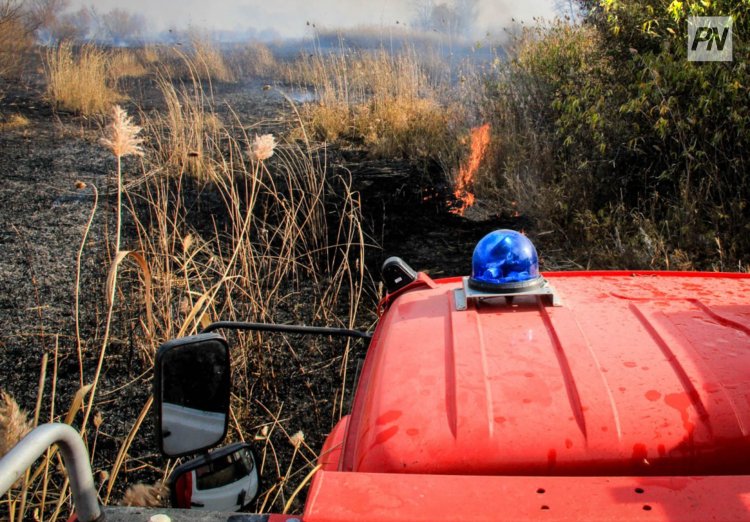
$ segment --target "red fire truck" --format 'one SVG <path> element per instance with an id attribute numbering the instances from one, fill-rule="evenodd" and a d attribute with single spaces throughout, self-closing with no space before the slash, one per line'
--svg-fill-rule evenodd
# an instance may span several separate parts
<path id="1" fill-rule="evenodd" d="M 155 371 L 158 437 L 163 452 L 176 457 L 217 445 L 226 433 L 229 391 L 229 346 L 216 331 L 232 328 L 360 337 L 370 341 L 351 412 L 331 432 L 320 454 L 321 469 L 314 475 L 303 513 L 293 517 L 308 522 L 358 521 L 639 520 L 750 520 L 750 274 L 658 272 L 579 272 L 539 273 L 536 249 L 524 235 L 501 229 L 482 238 L 474 251 L 471 276 L 434 280 L 392 257 L 382 269 L 388 293 L 380 305 L 381 317 L 374 332 L 251 323 L 216 323 L 197 336 L 170 341 L 159 350 Z M 215 506 L 207 493 L 223 488 L 233 510 L 250 502 L 258 485 L 251 451 L 239 444 L 186 463 L 172 478 L 182 500 L 172 496 L 176 506 L 210 510 Z M 286 520 L 291 516 L 264 515 L 264 520 Z M 214 486 L 196 489 L 198 481 Z"/>

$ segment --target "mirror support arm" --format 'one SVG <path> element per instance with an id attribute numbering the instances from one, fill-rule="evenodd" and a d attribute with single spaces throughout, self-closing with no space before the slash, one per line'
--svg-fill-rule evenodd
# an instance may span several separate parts
<path id="1" fill-rule="evenodd" d="M 328 327 L 319 327 L 299 325 L 289 325 L 247 322 L 229 321 L 219 321 L 210 324 L 200 332 L 207 333 L 220 329 L 259 331 L 290 333 L 306 335 L 349 337 L 367 339 L 371 339 L 373 334 L 369 332 L 348 329 Z"/>

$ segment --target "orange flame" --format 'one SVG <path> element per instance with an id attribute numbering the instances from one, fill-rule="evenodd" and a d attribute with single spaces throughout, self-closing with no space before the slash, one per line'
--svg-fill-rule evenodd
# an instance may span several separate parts
<path id="1" fill-rule="evenodd" d="M 485 124 L 471 130 L 471 151 L 467 163 L 461 166 L 459 172 L 456 182 L 454 194 L 460 205 L 450 211 L 458 215 L 463 215 L 466 209 L 475 203 L 475 197 L 471 189 L 475 175 L 486 153 L 490 140 L 490 124 Z"/>

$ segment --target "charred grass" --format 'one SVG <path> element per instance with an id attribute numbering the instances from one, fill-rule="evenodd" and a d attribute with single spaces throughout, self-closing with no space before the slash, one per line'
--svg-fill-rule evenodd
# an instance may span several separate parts
<path id="1" fill-rule="evenodd" d="M 363 229 L 360 203 L 348 175 L 328 171 L 326 147 L 284 137 L 284 127 L 264 128 L 248 115 L 218 111 L 208 82 L 195 78 L 187 84 L 160 78 L 153 84 L 161 91 L 162 109 L 107 116 L 107 130 L 67 116 L 57 124 L 31 116 L 31 135 L 6 135 L 8 146 L 21 147 L 56 135 L 58 167 L 90 154 L 95 157 L 58 176 L 54 197 L 44 197 L 40 204 L 76 223 L 57 253 L 48 251 L 35 231 L 24 226 L 17 236 L 23 246 L 15 259 L 28 265 L 26 281 L 4 278 L 11 295 L 28 286 L 32 300 L 18 298 L 14 304 L 33 309 L 31 323 L 24 320 L 3 339 L 5 367 L 25 364 L 27 370 L 18 382 L 4 378 L 2 387 L 27 406 L 29 424 L 52 421 L 73 423 L 88 443 L 102 502 L 120 502 L 126 485 L 141 481 L 162 484 L 175 464 L 157 456 L 150 417 L 153 356 L 161 341 L 195 332 L 212 320 L 231 319 L 369 328 L 372 287 L 363 257 L 370 244 Z M 231 336 L 234 381 L 229 439 L 254 441 L 264 487 L 255 508 L 276 511 L 300 508 L 291 495 L 312 467 L 324 437 L 347 408 L 362 346 L 332 339 L 313 340 L 254 335 Z M 49 521 L 70 512 L 70 493 L 54 450 L 2 500 L 3 512 L 16 520 L 35 516 Z M 260 150 L 257 145 L 273 132 L 276 147 Z M 5 419 L 20 418 L 8 396 Z M 53 311 L 46 302 L 51 295 L 64 296 Z M 55 257 L 53 266 L 33 252 Z M 23 223 L 23 215 L 12 214 L 12 223 Z M 138 497 L 137 491 L 126 494 L 126 503 Z M 46 282 L 60 286 L 48 295 Z M 33 177 L 40 191 L 45 180 Z"/>
<path id="2" fill-rule="evenodd" d="M 0 237 L 7 264 L 2 277 L 3 311 L 12 326 L 2 340 L 4 368 L 22 368 L 19 379 L 4 378 L 0 418 L 10 441 L 38 422 L 63 421 L 78 427 L 89 446 L 102 501 L 153 502 L 176 463 L 157 456 L 150 416 L 151 369 L 156 348 L 167 339 L 193 333 L 214 319 L 229 319 L 371 328 L 378 290 L 367 267 L 393 253 L 438 276 L 467 272 L 472 244 L 491 228 L 526 229 L 543 255 L 544 268 L 744 268 L 744 237 L 724 233 L 718 224 L 729 223 L 735 233 L 745 227 L 744 207 L 718 177 L 719 164 L 706 164 L 712 174 L 698 181 L 675 168 L 686 141 L 669 140 L 655 124 L 684 129 L 670 97 L 644 113 L 651 91 L 632 101 L 612 80 L 620 69 L 597 28 L 560 25 L 519 35 L 507 61 L 447 68 L 413 50 L 316 52 L 282 63 L 264 46 L 248 46 L 226 54 L 197 36 L 187 48 L 148 47 L 135 51 L 59 46 L 46 54 L 46 113 L 30 109 L 42 101 L 15 94 L 4 107 L 0 138 L 11 152 L 1 159 L 11 173 L 0 187 L 0 198 L 13 226 Z M 305 484 L 326 434 L 347 410 L 364 347 L 349 342 L 253 334 L 230 334 L 234 380 L 229 438 L 253 443 L 264 483 L 255 511 L 301 510 L 297 487 Z M 2 502 L 3 513 L 18 520 L 30 517 L 51 520 L 70 512 L 69 491 L 56 454 L 50 451 Z M 486 122 L 492 127 L 487 153 L 467 186 L 478 198 L 463 218 L 449 213 L 455 176 L 471 151 L 471 128 Z M 131 123 L 123 119 L 104 134 L 114 103 L 126 104 Z M 670 165 L 652 163 L 644 144 L 672 153 Z M 288 89 L 312 93 L 310 102 L 294 104 Z M 662 114 L 642 137 L 643 114 Z M 144 481 L 156 488 L 140 487 L 125 495 L 125 486 Z M 131 144 L 114 139 L 117 125 Z M 623 104 L 609 103 L 615 96 L 625 96 Z M 265 77 L 248 83 L 246 73 Z M 730 164 L 743 165 L 739 152 Z"/>
<path id="3" fill-rule="evenodd" d="M 47 55 L 48 101 L 62 110 L 48 121 L 33 116 L 27 133 L 6 136 L 13 147 L 47 146 L 50 135 L 60 143 L 42 160 L 30 155 L 38 170 L 27 170 L 41 186 L 57 171 L 39 165 L 66 165 L 69 170 L 56 178 L 55 198 L 40 200 L 48 219 L 61 212 L 75 225 L 54 240 L 59 250 L 49 253 L 32 227 L 19 231 L 15 262 L 26 265 L 26 297 L 11 304 L 32 312 L 7 337 L 3 364 L 29 367 L 22 381 L 2 383 L 40 422 L 61 421 L 75 425 L 88 444 L 102 502 L 134 502 L 159 490 L 176 464 L 157 455 L 150 415 L 151 370 L 156 349 L 167 339 L 194 333 L 213 320 L 223 319 L 372 328 L 378 291 L 368 270 L 367 254 L 380 258 L 373 232 L 385 222 L 364 217 L 356 183 L 362 184 L 368 170 L 400 184 L 397 190 L 421 204 L 436 180 L 444 185 L 457 149 L 454 138 L 460 133 L 426 70 L 411 53 L 391 57 L 384 53 L 362 54 L 338 63 L 334 57 L 293 64 L 291 68 L 313 68 L 309 79 L 296 78 L 297 85 L 318 82 L 319 102 L 299 107 L 278 94 L 271 115 L 265 106 L 239 112 L 221 101 L 232 97 L 234 76 L 224 76 L 211 52 L 194 45 L 195 54 L 160 48 L 126 52 L 62 45 Z M 325 436 L 348 409 L 364 346 L 345 340 L 231 334 L 234 387 L 229 439 L 253 442 L 264 486 L 253 509 L 261 511 L 300 511 L 306 484 Z M 2 503 L 5 513 L 17 519 L 33 516 L 51 520 L 70 511 L 70 493 L 56 455 L 50 454 Z M 95 107 L 76 106 L 56 90 L 53 72 L 60 63 L 73 84 L 85 73 L 89 57 L 96 65 L 98 93 L 117 92 Z M 315 118 L 328 105 L 345 112 L 345 130 L 334 138 L 330 124 Z M 264 56 L 263 48 L 251 48 L 220 63 L 239 63 L 247 57 Z M 259 152 L 259 145 L 272 133 L 276 143 L 272 156 Z M 128 114 L 111 115 L 114 102 L 127 103 Z M 124 490 L 136 482 L 146 482 L 157 489 Z M 444 214 L 444 201 L 433 199 L 431 211 Z M 252 96 L 275 94 L 256 83 Z M 19 279 L 8 278 L 6 285 L 17 296 Z M 278 71 L 279 65 L 267 58 L 262 69 Z M 346 163 L 364 172 L 357 181 Z M 154 98 L 134 103 L 144 91 Z M 384 200 L 389 206 L 394 192 L 389 188 Z M 54 258 L 54 268 L 39 257 Z"/>

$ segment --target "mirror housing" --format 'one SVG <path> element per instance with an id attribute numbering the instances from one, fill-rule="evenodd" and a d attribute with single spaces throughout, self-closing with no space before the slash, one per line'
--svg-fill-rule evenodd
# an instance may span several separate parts
<path id="1" fill-rule="evenodd" d="M 392 294 L 405 287 L 417 279 L 417 272 L 415 271 L 399 257 L 388 257 L 382 266 L 381 271 L 384 283 L 388 293 Z"/>
<path id="2" fill-rule="evenodd" d="M 170 500 L 172 507 L 182 509 L 195 509 L 213 511 L 238 511 L 254 500 L 258 492 L 259 482 L 254 456 L 249 444 L 240 442 L 214 451 L 178 466 L 169 478 Z"/>
<path id="3" fill-rule="evenodd" d="M 176 457 L 198 452 L 214 446 L 223 440 L 227 432 L 230 391 L 230 371 L 229 348 L 225 339 L 217 334 L 210 333 L 186 337 L 169 341 L 161 345 L 156 355 L 154 379 L 154 391 L 157 439 L 160 450 L 167 456 Z"/>

